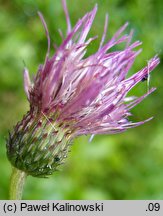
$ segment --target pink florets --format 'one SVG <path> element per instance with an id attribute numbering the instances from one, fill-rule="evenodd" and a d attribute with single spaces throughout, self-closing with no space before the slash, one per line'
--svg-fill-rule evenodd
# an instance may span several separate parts
<path id="1" fill-rule="evenodd" d="M 89 134 L 106 134 L 122 132 L 129 128 L 137 126 L 145 122 L 145 121 L 134 123 L 127 120 L 130 115 L 130 109 L 142 101 L 148 95 L 156 89 L 152 87 L 146 94 L 139 98 L 126 96 L 129 91 L 138 83 L 146 77 L 159 63 L 159 58 L 156 56 L 148 61 L 147 66 L 127 79 L 126 76 L 132 65 L 136 57 L 141 50 L 135 51 L 134 49 L 141 44 L 138 40 L 131 44 L 132 32 L 128 35 L 121 35 L 124 31 L 128 24 L 127 23 L 119 29 L 111 39 L 103 46 L 107 28 L 107 15 L 105 24 L 104 31 L 98 51 L 89 57 L 85 57 L 87 47 L 95 38 L 86 39 L 89 32 L 97 10 L 97 6 L 90 12 L 77 22 L 72 30 L 65 0 L 62 0 L 66 16 L 67 24 L 67 35 L 60 46 L 52 57 L 49 57 L 50 41 L 49 35 L 46 24 L 41 14 L 39 14 L 45 28 L 48 40 L 48 50 L 44 64 L 39 67 L 37 74 L 32 84 L 30 84 L 27 68 L 24 75 L 25 78 L 25 90 L 30 103 L 31 109 L 43 113 L 48 116 L 51 113 L 57 113 L 55 121 L 63 123 L 70 122 L 71 128 L 75 131 L 74 135 Z M 109 52 L 110 48 L 121 43 L 126 43 L 125 49 L 112 52 Z"/>

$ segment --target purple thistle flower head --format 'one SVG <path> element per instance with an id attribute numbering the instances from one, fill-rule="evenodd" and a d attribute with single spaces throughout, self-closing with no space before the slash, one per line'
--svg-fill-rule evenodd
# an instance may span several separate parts
<path id="1" fill-rule="evenodd" d="M 49 175 L 62 163 L 67 155 L 71 141 L 77 136 L 85 134 L 110 134 L 122 132 L 128 129 L 142 124 L 150 119 L 135 123 L 128 120 L 130 115 L 130 110 L 144 99 L 148 95 L 156 89 L 152 87 L 146 94 L 138 98 L 127 96 L 128 92 L 138 83 L 148 78 L 150 73 L 159 63 L 159 58 L 156 56 L 149 60 L 147 66 L 128 78 L 126 77 L 136 57 L 142 50 L 134 51 L 141 43 L 137 41 L 131 44 L 132 32 L 128 35 L 122 35 L 128 24 L 127 23 L 119 29 L 109 41 L 104 44 L 105 36 L 107 31 L 108 17 L 106 17 L 103 35 L 97 52 L 87 57 L 85 56 L 88 46 L 96 37 L 87 39 L 87 36 L 90 30 L 97 10 L 97 6 L 76 23 L 72 29 L 65 1 L 63 0 L 63 7 L 66 15 L 67 27 L 67 34 L 53 56 L 49 57 L 50 47 L 50 39 L 47 27 L 42 15 L 39 13 L 41 19 L 45 29 L 48 40 L 48 49 L 44 64 L 39 66 L 36 76 L 31 83 L 28 72 L 25 67 L 24 74 L 24 86 L 30 105 L 30 110 L 24 117 L 22 121 L 15 126 L 14 132 L 10 135 L 7 146 L 8 157 L 12 164 L 19 169 L 23 170 L 31 175 L 40 177 Z M 116 45 L 121 43 L 125 43 L 125 49 L 111 52 L 109 50 Z"/>

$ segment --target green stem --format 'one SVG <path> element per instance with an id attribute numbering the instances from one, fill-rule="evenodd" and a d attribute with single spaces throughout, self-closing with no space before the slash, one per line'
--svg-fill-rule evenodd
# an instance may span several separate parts
<path id="1" fill-rule="evenodd" d="M 10 186 L 9 197 L 10 200 L 21 200 L 22 196 L 23 188 L 27 174 L 24 172 L 14 167 L 12 171 L 10 182 Z"/>

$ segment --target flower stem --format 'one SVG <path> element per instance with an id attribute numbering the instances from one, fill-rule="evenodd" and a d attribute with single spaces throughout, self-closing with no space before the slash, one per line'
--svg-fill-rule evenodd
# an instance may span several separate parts
<path id="1" fill-rule="evenodd" d="M 24 172 L 14 167 L 12 171 L 10 182 L 10 186 L 9 197 L 10 200 L 21 200 L 22 196 L 23 188 L 27 174 Z"/>

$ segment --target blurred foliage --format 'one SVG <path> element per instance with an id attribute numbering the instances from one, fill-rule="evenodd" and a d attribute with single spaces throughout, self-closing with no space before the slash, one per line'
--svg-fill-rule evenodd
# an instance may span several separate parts
<path id="1" fill-rule="evenodd" d="M 132 120 L 137 121 L 142 120 L 151 116 L 155 117 L 153 120 L 139 127 L 117 135 L 96 136 L 91 143 L 88 143 L 88 137 L 81 137 L 76 139 L 66 163 L 61 167 L 61 171 L 55 173 L 48 179 L 40 179 L 28 177 L 25 187 L 24 195 L 23 199 L 163 199 L 163 129 L 163 77 L 161 69 L 163 65 L 161 62 L 151 77 L 150 86 L 156 86 L 157 90 L 133 110 L 133 115 Z M 60 44 L 61 40 L 57 30 L 61 28 L 65 34 L 66 30 L 66 24 L 64 14 L 60 0 L 35 1 L 29 0 L 0 0 L 0 176 L 0 199 L 8 199 L 8 187 L 11 170 L 11 167 L 6 157 L 5 143 L 5 139 L 8 135 L 8 130 L 11 130 L 14 124 L 21 119 L 23 114 L 28 110 L 29 106 L 23 90 L 23 77 L 22 73 L 24 64 L 28 67 L 32 75 L 37 71 L 38 65 L 44 61 L 45 55 L 47 48 L 47 42 L 44 30 L 40 21 L 37 15 L 38 10 L 42 12 L 48 25 L 49 30 L 52 43 Z M 148 59 L 158 53 L 162 61 L 163 57 L 163 5 L 162 0 L 94 0 L 76 0 L 78 1 L 67 0 L 68 7 L 73 25 L 81 17 L 97 3 L 99 9 L 93 26 L 89 36 L 100 35 L 88 52 L 92 53 L 97 49 L 103 29 L 103 25 L 106 13 L 109 12 L 109 30 L 107 36 L 108 40 L 118 28 L 128 20 L 130 24 L 128 30 L 134 28 L 134 40 L 141 40 L 143 51 L 137 58 L 136 62 L 131 70 L 130 75 L 145 66 Z M 147 91 L 147 85 L 145 82 L 138 85 L 131 94 L 140 95 Z"/>

